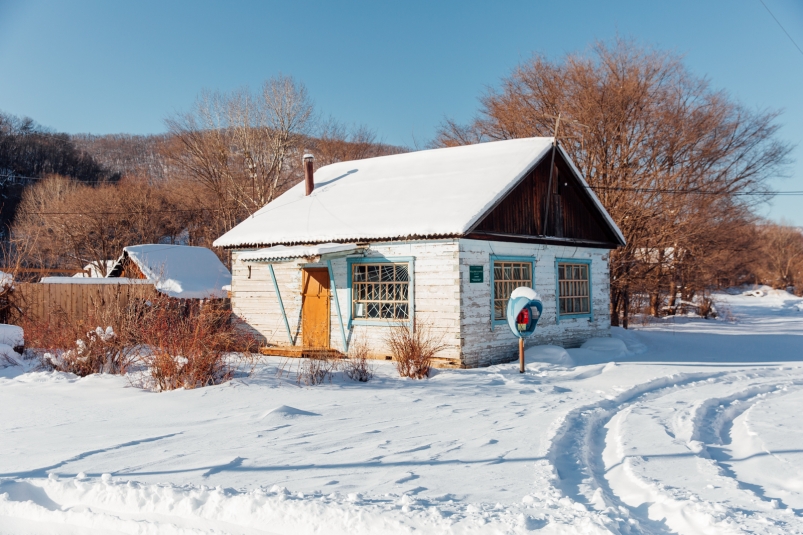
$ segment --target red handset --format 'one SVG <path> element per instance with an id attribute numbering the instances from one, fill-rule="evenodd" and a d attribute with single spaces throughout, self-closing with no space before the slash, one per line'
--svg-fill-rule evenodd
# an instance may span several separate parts
<path id="1" fill-rule="evenodd" d="M 523 308 L 517 317 L 517 327 L 519 331 L 525 331 L 529 323 L 530 315 L 529 308 Z"/>

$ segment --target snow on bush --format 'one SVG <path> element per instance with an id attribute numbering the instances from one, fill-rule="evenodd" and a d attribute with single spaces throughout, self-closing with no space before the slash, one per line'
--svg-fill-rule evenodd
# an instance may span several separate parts
<path id="1" fill-rule="evenodd" d="M 96 373 L 109 373 L 118 374 L 125 373 L 133 365 L 136 354 L 135 348 L 129 344 L 127 339 L 118 337 L 112 326 L 88 328 L 84 323 L 71 321 L 66 316 L 62 315 L 48 322 L 26 322 L 25 330 L 29 336 L 29 346 L 36 348 L 32 351 L 39 356 L 44 368 L 84 376 Z"/>
<path id="2" fill-rule="evenodd" d="M 24 347 L 24 329 L 15 325 L 10 325 L 0 324 L 0 344 L 4 344 L 13 347 Z"/>
<path id="3" fill-rule="evenodd" d="M 85 376 L 95 373 L 124 374 L 136 368 L 140 371 L 138 384 L 159 391 L 180 388 L 192 388 L 220 383 L 229 380 L 237 370 L 254 362 L 249 353 L 258 347 L 255 338 L 232 319 L 230 311 L 210 303 L 184 302 L 161 296 L 149 301 L 136 301 L 127 306 L 109 305 L 97 308 L 96 314 L 86 321 L 76 320 L 64 314 L 55 314 L 45 321 L 27 320 L 25 330 L 29 335 L 29 344 L 40 357 L 44 368 Z"/>

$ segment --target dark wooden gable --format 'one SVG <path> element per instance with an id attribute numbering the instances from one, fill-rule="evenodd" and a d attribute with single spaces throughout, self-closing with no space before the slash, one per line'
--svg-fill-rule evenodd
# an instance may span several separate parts
<path id="1" fill-rule="evenodd" d="M 130 258 L 127 253 L 124 252 L 123 258 L 114 266 L 108 276 L 114 278 L 119 277 L 137 279 L 147 279 L 140 269 Z"/>
<path id="2" fill-rule="evenodd" d="M 552 191 L 548 194 L 551 150 L 524 178 L 521 182 L 484 216 L 466 237 L 487 240 L 540 242 L 551 243 L 568 241 L 582 245 L 611 248 L 621 245 L 620 241 L 570 166 L 558 151 L 555 156 L 555 167 L 552 183 Z M 551 203 L 546 224 L 544 220 L 547 202 Z"/>

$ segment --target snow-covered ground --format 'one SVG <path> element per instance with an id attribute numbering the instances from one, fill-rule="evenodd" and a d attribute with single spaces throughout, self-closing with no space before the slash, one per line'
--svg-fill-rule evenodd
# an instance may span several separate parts
<path id="1" fill-rule="evenodd" d="M 377 377 L 365 385 L 337 376 L 331 384 L 303 388 L 276 374 L 279 359 L 266 362 L 253 377 L 199 390 L 153 393 L 130 386 L 125 376 L 92 376 L 82 379 L 62 373 L 27 372 L 18 366 L 0 369 L 0 533 L 289 533 L 658 533 L 706 534 L 735 533 L 803 533 L 803 299 L 772 291 L 763 296 L 721 295 L 717 306 L 729 309 L 731 320 L 669 319 L 630 331 L 614 330 L 614 340 L 595 340 L 582 349 L 539 348 L 531 351 L 526 374 L 519 374 L 515 363 L 474 370 L 439 371 L 427 381 L 399 380 L 388 363 L 377 364 Z"/>

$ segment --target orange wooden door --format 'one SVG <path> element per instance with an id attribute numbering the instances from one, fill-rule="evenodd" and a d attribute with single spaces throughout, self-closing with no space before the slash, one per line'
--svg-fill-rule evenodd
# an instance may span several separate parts
<path id="1" fill-rule="evenodd" d="M 302 338 L 304 346 L 310 348 L 329 348 L 330 332 L 330 284 L 328 270 L 324 268 L 311 268 L 302 270 Z"/>

